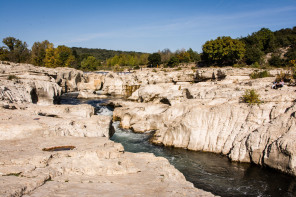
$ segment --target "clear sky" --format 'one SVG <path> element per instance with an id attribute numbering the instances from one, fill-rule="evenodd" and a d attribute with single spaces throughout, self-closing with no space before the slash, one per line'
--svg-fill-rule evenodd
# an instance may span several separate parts
<path id="1" fill-rule="evenodd" d="M 201 53 L 201 47 L 207 40 L 214 39 L 220 36 L 229 36 L 236 38 L 247 35 L 259 30 L 263 27 L 269 28 L 273 31 L 283 28 L 291 28 L 296 25 L 296 0 L 103 0 L 0 0 L 0 39 L 11 36 L 27 42 L 30 48 L 35 41 L 49 40 L 56 46 L 61 45 L 81 47 L 148 52 L 154 52 L 168 48 L 173 51 L 184 48 L 190 48 Z"/>

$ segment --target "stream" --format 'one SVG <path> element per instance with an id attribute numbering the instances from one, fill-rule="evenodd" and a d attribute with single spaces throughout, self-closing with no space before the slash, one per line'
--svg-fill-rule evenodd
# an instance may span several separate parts
<path id="1" fill-rule="evenodd" d="M 142 134 L 132 132 L 131 130 L 121 129 L 117 120 L 113 125 L 115 129 L 115 133 L 110 140 L 120 143 L 124 146 L 125 151 L 137 153 L 138 152 L 147 152 L 167 158 L 171 164 L 181 172 L 182 172 L 187 180 L 193 183 L 195 187 L 208 191 L 216 195 L 228 197 L 233 196 L 287 196 L 289 197 L 296 196 L 296 178 L 284 174 L 272 169 L 266 168 L 251 164 L 232 162 L 225 156 L 217 154 L 193 151 L 177 148 L 158 146 L 149 143 L 149 138 L 152 136 L 150 132 Z M 112 115 L 112 107 L 100 105 L 103 103 L 107 103 L 108 99 L 93 100 L 79 99 L 76 98 L 77 94 L 68 94 L 62 97 L 61 104 L 89 104 L 95 107 L 97 114 L 106 115 Z"/>

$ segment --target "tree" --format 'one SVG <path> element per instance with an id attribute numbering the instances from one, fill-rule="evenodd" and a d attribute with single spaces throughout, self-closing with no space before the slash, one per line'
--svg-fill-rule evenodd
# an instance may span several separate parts
<path id="1" fill-rule="evenodd" d="M 179 60 L 176 56 L 172 56 L 174 57 L 171 57 L 167 64 L 168 66 L 173 67 L 177 66 L 179 64 Z"/>
<path id="2" fill-rule="evenodd" d="M 92 71 L 97 70 L 97 68 L 100 64 L 100 63 L 96 58 L 92 56 L 88 56 L 88 57 L 84 59 L 81 63 L 81 69 L 84 70 L 88 70 Z"/>
<path id="3" fill-rule="evenodd" d="M 274 54 L 270 57 L 272 58 L 268 60 L 268 61 L 271 66 L 280 67 L 284 65 L 284 60 L 280 58 L 280 55 L 274 55 Z"/>
<path id="4" fill-rule="evenodd" d="M 236 39 L 232 39 L 231 37 L 219 37 L 215 40 L 207 41 L 203 46 L 203 61 L 204 61 L 210 64 L 227 65 L 232 65 L 240 60 L 244 57 L 245 51 L 245 44 L 242 42 Z"/>
<path id="5" fill-rule="evenodd" d="M 183 51 L 177 52 L 176 53 L 176 57 L 178 58 L 179 62 L 189 63 L 190 61 L 190 54 L 184 50 Z"/>
<path id="6" fill-rule="evenodd" d="M 13 62 L 22 63 L 29 62 L 30 54 L 30 52 L 27 47 L 27 43 L 25 42 L 20 41 L 20 40 L 13 37 L 7 37 L 3 39 L 3 43 L 7 46 L 8 51 L 6 55 L 8 56 L 6 56 L 8 60 Z"/>
<path id="7" fill-rule="evenodd" d="M 163 50 L 158 52 L 160 54 L 161 58 L 161 62 L 166 63 L 168 62 L 173 54 L 170 50 L 170 49 L 167 48 Z"/>
<path id="8" fill-rule="evenodd" d="M 8 55 L 8 50 L 4 47 L 0 47 L 0 60 L 4 61 L 8 61 L 9 60 Z"/>
<path id="9" fill-rule="evenodd" d="M 32 47 L 31 52 L 31 63 L 37 66 L 44 66 L 45 64 L 44 60 L 45 60 L 46 53 L 46 49 L 51 45 L 53 44 L 46 40 L 42 42 L 35 42 Z"/>
<path id="10" fill-rule="evenodd" d="M 144 54 L 140 55 L 140 56 L 139 60 L 140 58 L 139 63 L 141 65 L 147 65 L 148 63 L 148 59 L 149 55 L 147 54 Z"/>
<path id="11" fill-rule="evenodd" d="M 70 48 L 63 45 L 57 47 L 54 52 L 56 60 L 56 66 L 64 67 L 68 67 L 72 65 L 72 64 L 75 60 L 75 58 L 72 54 L 72 50 Z"/>
<path id="12" fill-rule="evenodd" d="M 189 52 L 190 58 L 191 63 L 192 62 L 196 62 L 200 61 L 200 56 L 197 52 L 193 51 L 190 47 L 187 51 L 188 54 Z"/>
<path id="13" fill-rule="evenodd" d="M 46 48 L 46 53 L 44 61 L 45 66 L 48 67 L 56 67 L 55 49 L 54 48 L 53 44 L 49 44 L 47 50 Z"/>
<path id="14" fill-rule="evenodd" d="M 150 54 L 148 57 L 148 65 L 150 65 L 154 67 L 156 67 L 156 66 L 161 64 L 161 57 L 159 53 L 152 53 L 154 54 Z"/>
<path id="15" fill-rule="evenodd" d="M 271 52 L 275 49 L 276 39 L 276 38 L 273 32 L 270 30 L 266 28 L 263 28 L 256 32 L 255 32 L 243 39 L 247 47 L 253 47 L 257 48 L 265 53 Z"/>
<path id="16" fill-rule="evenodd" d="M 249 65 L 250 65 L 256 62 L 259 63 L 261 63 L 263 55 L 264 55 L 264 52 L 260 50 L 260 49 L 255 46 L 251 46 L 246 48 L 245 58 L 245 62 Z"/>

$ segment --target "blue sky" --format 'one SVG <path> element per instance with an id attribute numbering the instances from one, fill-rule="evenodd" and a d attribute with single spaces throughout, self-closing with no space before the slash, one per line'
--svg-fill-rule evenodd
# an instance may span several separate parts
<path id="1" fill-rule="evenodd" d="M 173 51 L 184 48 L 191 48 L 201 53 L 201 47 L 207 40 L 214 39 L 220 36 L 230 36 L 234 38 L 245 36 L 259 30 L 264 27 L 274 30 L 296 26 L 296 0 L 172 0 L 107 0 L 103 1 L 97 0 L 52 0 L 48 1 L 36 0 L 0 0 L 0 39 L 11 36 L 27 42 L 30 48 L 35 41 L 49 40 L 56 46 L 60 45 L 118 50 L 149 52 L 154 52 L 168 48 Z"/>

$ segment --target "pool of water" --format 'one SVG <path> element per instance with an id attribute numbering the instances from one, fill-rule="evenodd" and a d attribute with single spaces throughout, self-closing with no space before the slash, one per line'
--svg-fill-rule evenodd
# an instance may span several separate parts
<path id="1" fill-rule="evenodd" d="M 196 187 L 213 193 L 217 195 L 228 197 L 229 196 L 296 196 L 296 179 L 292 177 L 271 169 L 259 167 L 255 165 L 232 162 L 225 156 L 217 154 L 193 151 L 189 151 L 184 149 L 158 146 L 149 143 L 149 139 L 152 133 L 137 134 L 129 130 L 119 128 L 119 122 L 114 122 L 113 125 L 116 131 L 111 140 L 123 144 L 125 151 L 134 152 L 146 152 L 153 153 L 157 156 L 161 156 L 167 158 L 178 170 L 182 172 L 187 180 L 193 183 Z M 61 101 L 62 104 L 74 104 L 87 103 L 97 108 L 97 113 L 100 114 L 100 110 L 107 115 L 112 114 L 112 108 L 110 107 L 100 105 L 109 99 L 101 100 L 82 100 L 74 98 L 67 98 Z"/>

